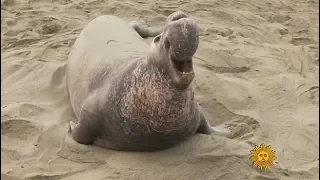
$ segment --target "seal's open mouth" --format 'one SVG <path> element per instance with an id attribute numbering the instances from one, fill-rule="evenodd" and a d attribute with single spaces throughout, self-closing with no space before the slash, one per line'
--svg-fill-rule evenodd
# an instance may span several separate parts
<path id="1" fill-rule="evenodd" d="M 171 58 L 172 61 L 175 68 L 179 73 L 184 74 L 192 74 L 193 72 L 193 67 L 192 60 L 180 61 L 177 60 L 173 58 Z"/>

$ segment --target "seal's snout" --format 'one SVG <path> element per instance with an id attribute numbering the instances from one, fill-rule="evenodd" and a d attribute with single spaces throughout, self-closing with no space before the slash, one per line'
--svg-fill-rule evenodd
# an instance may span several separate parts
<path id="1" fill-rule="evenodd" d="M 192 58 L 196 51 L 198 47 L 199 39 L 199 29 L 197 24 L 194 20 L 190 18 L 183 12 L 179 11 L 179 12 L 174 13 L 168 17 L 166 27 L 165 27 L 163 39 L 164 39 L 164 46 L 168 54 L 169 58 L 172 62 L 179 73 L 183 73 L 185 74 L 189 73 L 193 73 Z"/>
<path id="2" fill-rule="evenodd" d="M 196 51 L 198 47 L 199 41 L 199 29 L 197 23 L 191 18 L 187 16 L 184 12 L 179 11 L 170 15 L 167 19 L 167 21 L 161 38 L 160 43 L 167 55 L 170 64 L 172 68 L 171 70 L 173 74 L 175 74 L 174 78 L 177 86 L 184 88 L 190 84 L 194 77 L 192 58 Z"/>

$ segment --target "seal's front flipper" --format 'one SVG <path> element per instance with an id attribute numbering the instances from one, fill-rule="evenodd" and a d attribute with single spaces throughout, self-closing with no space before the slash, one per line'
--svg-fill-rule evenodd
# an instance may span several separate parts
<path id="1" fill-rule="evenodd" d="M 213 129 L 209 124 L 203 115 L 201 111 L 200 114 L 200 124 L 197 130 L 197 133 L 207 134 L 211 134 L 213 133 Z"/>
<path id="2" fill-rule="evenodd" d="M 224 125 L 212 127 L 209 123 L 205 118 L 203 114 L 200 110 L 200 123 L 199 127 L 197 131 L 197 133 L 208 134 L 208 135 L 210 134 L 221 135 L 219 136 L 229 137 L 229 138 L 233 136 L 232 132 L 230 131 L 228 127 Z M 200 106 L 199 108 L 200 109 Z"/>
<path id="3" fill-rule="evenodd" d="M 84 121 L 80 121 L 79 123 L 75 123 L 72 121 L 70 121 L 70 127 L 72 136 L 74 140 L 81 144 L 86 144 L 84 145 L 92 144 L 93 141 L 95 137 L 95 133 L 93 133 L 92 129 L 89 125 L 89 124 Z"/>

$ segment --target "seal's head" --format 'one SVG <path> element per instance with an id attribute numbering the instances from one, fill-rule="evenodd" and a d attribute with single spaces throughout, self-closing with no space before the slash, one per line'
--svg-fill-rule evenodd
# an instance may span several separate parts
<path id="1" fill-rule="evenodd" d="M 194 78 L 194 73 L 193 68 L 192 57 L 195 53 L 198 47 L 199 41 L 199 29 L 197 23 L 192 19 L 188 17 L 185 13 L 179 11 L 170 15 L 167 19 L 166 24 L 162 33 L 154 38 L 148 55 L 153 54 L 152 57 L 157 57 L 152 59 L 162 66 L 165 70 L 170 79 L 171 84 L 176 87 L 180 89 L 184 89 L 188 87 Z"/>

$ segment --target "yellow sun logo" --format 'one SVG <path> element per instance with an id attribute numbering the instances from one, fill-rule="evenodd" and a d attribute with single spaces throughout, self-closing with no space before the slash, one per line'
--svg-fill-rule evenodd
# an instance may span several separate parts
<path id="1" fill-rule="evenodd" d="M 271 149 L 270 144 L 269 146 L 265 146 L 265 144 L 262 144 L 259 146 L 256 145 L 254 149 L 250 151 L 251 155 L 250 159 L 253 163 L 253 165 L 260 169 L 264 168 L 266 170 L 268 167 L 273 166 L 273 162 L 276 158 L 275 155 L 275 151 Z"/>

